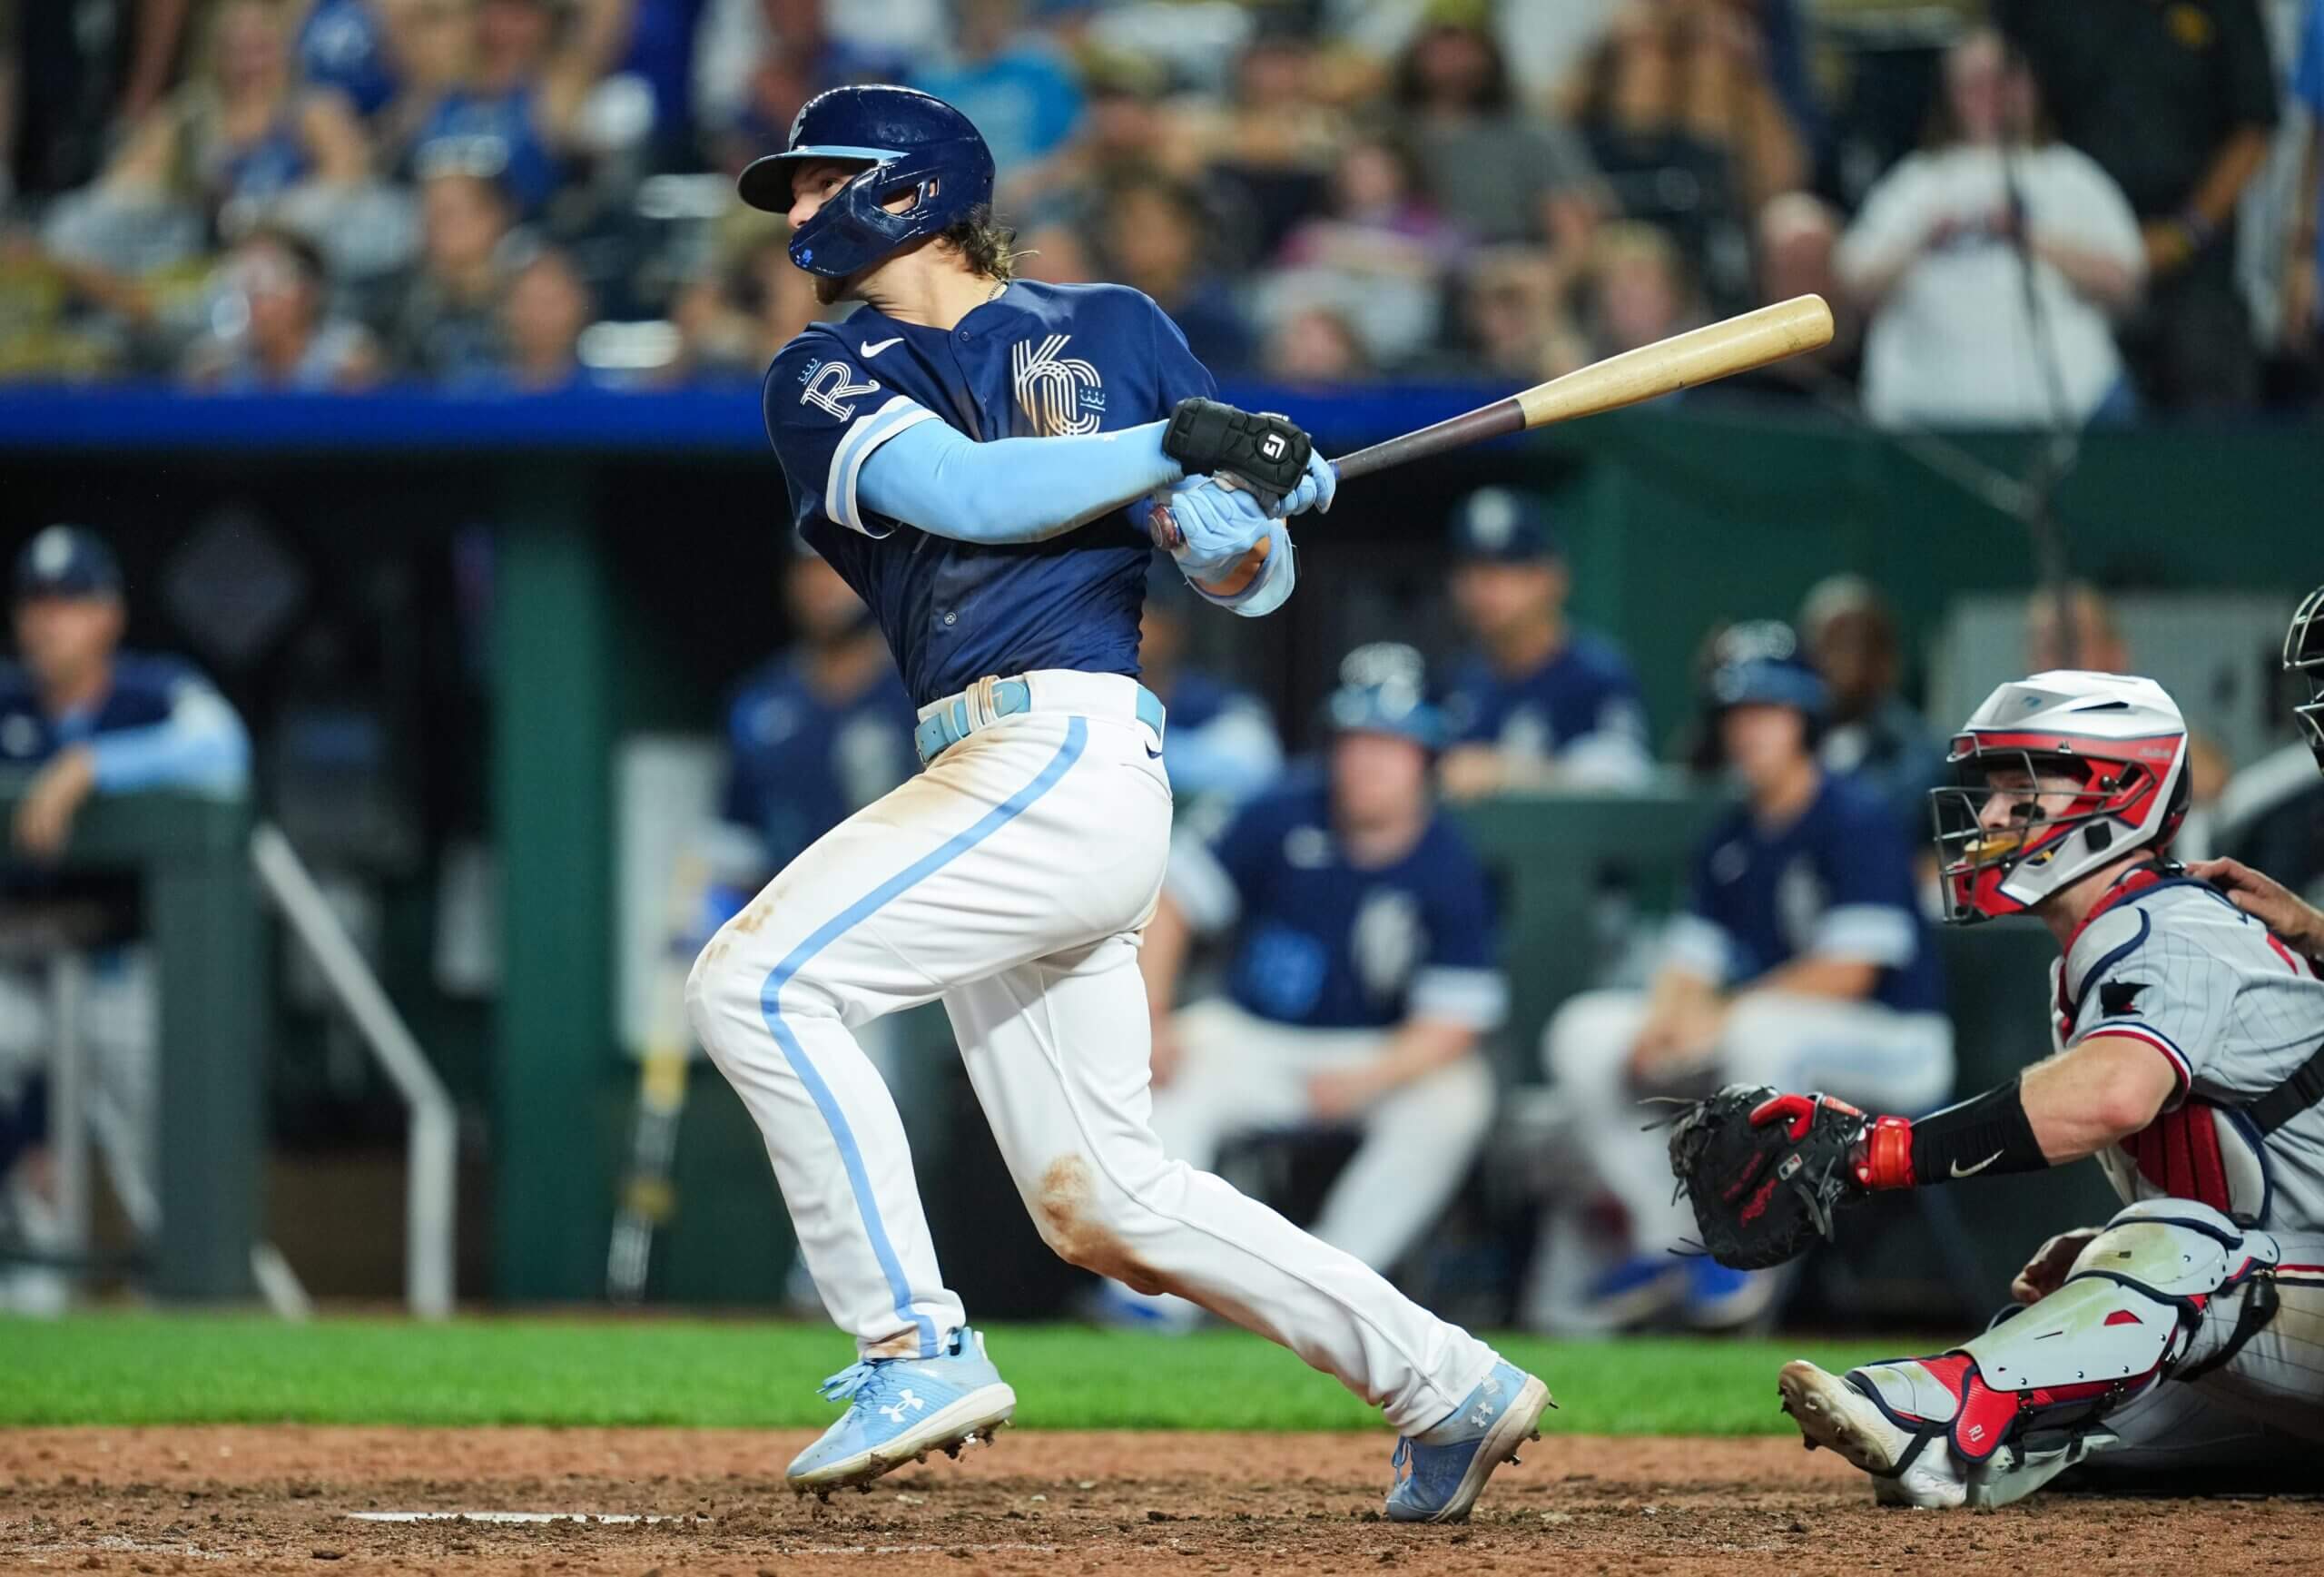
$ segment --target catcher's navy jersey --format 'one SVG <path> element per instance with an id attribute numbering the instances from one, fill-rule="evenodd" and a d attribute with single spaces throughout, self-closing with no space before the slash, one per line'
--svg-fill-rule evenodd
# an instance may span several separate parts
<path id="1" fill-rule="evenodd" d="M 752 830 L 763 843 L 770 870 L 785 866 L 818 837 L 904 780 L 918 766 L 911 737 L 915 714 L 896 676 L 886 670 L 860 694 L 836 705 L 815 690 L 802 656 L 787 654 L 776 657 L 743 681 L 730 707 L 728 724 L 731 765 L 724 808 L 725 820 Z"/>
<path id="2" fill-rule="evenodd" d="M 1771 829 L 1758 825 L 1748 805 L 1736 807 L 1714 830 L 1697 854 L 1689 913 L 1675 929 L 1674 942 L 1682 959 L 1727 984 L 1742 985 L 1803 956 L 1856 959 L 1879 966 L 1874 1000 L 1903 1011 L 1935 1011 L 1942 1008 L 1941 981 L 1924 921 L 1916 906 L 1910 848 L 1886 804 L 1875 793 L 1846 774 L 1827 773 L 1814 802 L 1789 824 Z"/>
<path id="3" fill-rule="evenodd" d="M 1302 773 L 1288 784 L 1246 804 L 1203 855 L 1197 846 L 1182 844 L 1172 859 L 1170 889 L 1193 922 L 1206 929 L 1234 923 L 1236 942 L 1227 985 L 1234 999 L 1252 1013 L 1273 1021 L 1315 1028 L 1384 1028 L 1415 1013 L 1492 1030 L 1506 1011 L 1507 991 L 1498 968 L 1487 878 L 1465 840 L 1447 818 L 1436 814 L 1414 847 L 1393 864 L 1367 869 L 1352 864 L 1332 829 L 1328 790 L 1319 775 Z"/>
<path id="4" fill-rule="evenodd" d="M 763 387 L 765 424 L 785 473 L 795 526 L 874 610 L 915 704 L 927 705 L 986 676 L 1048 668 L 1135 675 L 1150 541 L 1120 509 L 1041 543 L 987 547 L 935 536 L 861 508 L 855 488 L 865 461 L 882 443 L 921 420 L 940 419 L 973 439 L 1113 432 L 1166 419 L 1178 399 L 1214 394 L 1215 383 L 1167 316 L 1143 293 L 1117 285 L 1057 286 L 1018 281 L 948 330 L 901 322 L 866 305 L 841 324 L 813 324 L 778 353 Z"/>

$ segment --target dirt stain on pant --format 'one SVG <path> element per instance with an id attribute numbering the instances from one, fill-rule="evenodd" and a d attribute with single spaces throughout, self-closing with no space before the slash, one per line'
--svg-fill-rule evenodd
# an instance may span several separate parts
<path id="1" fill-rule="evenodd" d="M 1168 1281 L 1137 1257 L 1105 1221 L 1096 1204 L 1094 1181 L 1088 1163 L 1080 1155 L 1067 1155 L 1055 1159 L 1042 1174 L 1035 1202 L 1037 1225 L 1047 1246 L 1071 1265 L 1118 1281 L 1141 1294 L 1153 1295 L 1177 1290 Z"/>

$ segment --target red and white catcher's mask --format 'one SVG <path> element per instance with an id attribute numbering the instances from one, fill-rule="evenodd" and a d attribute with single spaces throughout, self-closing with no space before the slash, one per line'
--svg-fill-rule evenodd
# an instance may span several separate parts
<path id="1" fill-rule="evenodd" d="M 1930 791 L 1949 921 L 1963 922 L 2020 912 L 2138 848 L 2167 849 L 2188 806 L 2186 728 L 2180 709 L 2161 685 L 2147 678 L 2077 671 L 2053 671 L 2001 685 L 1977 708 L 1953 742 L 1949 758 L 1958 776 L 1956 784 Z"/>

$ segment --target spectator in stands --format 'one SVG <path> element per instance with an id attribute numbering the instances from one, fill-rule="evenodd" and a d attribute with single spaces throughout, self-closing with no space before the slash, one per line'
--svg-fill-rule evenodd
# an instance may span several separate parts
<path id="1" fill-rule="evenodd" d="M 1453 356 L 1446 370 L 1528 385 L 1561 375 L 1590 360 L 1591 348 L 1570 314 L 1564 275 L 1544 249 L 1512 243 L 1483 250 L 1472 258 L 1462 285 L 1462 324 L 1469 353 Z"/>
<path id="2" fill-rule="evenodd" d="M 1236 805 L 1275 779 L 1282 768 L 1283 752 L 1273 714 L 1256 695 L 1187 660 L 1188 626 L 1196 598 L 1174 566 L 1157 565 L 1150 575 L 1141 623 L 1140 679 L 1165 705 L 1169 714 L 1164 749 L 1179 826 L 1211 832 Z"/>
<path id="3" fill-rule="evenodd" d="M 1351 313 L 1333 305 L 1315 304 L 1294 309 L 1269 330 L 1261 355 L 1261 369 L 1269 379 L 1306 388 L 1357 381 L 1369 376 L 1373 370 L 1366 347 Z"/>
<path id="4" fill-rule="evenodd" d="M 2255 0 L 2210 0 L 2201 5 L 2108 0 L 2065 7 L 2014 0 L 1994 0 L 1994 19 L 2028 60 L 2063 140 L 2095 160 L 2120 186 L 2142 224 L 2147 281 L 2145 305 L 2123 328 L 2122 342 L 2143 395 L 2166 410 L 2245 405 L 2257 395 L 2258 361 L 2249 313 L 2237 283 L 2236 205 L 2264 162 L 2278 113 L 2275 77 L 2267 34 Z"/>
<path id="5" fill-rule="evenodd" d="M 137 124 L 93 194 L 103 205 L 123 210 L 161 203 L 187 204 L 198 212 L 214 234 L 232 237 L 276 216 L 303 189 L 346 191 L 369 175 L 370 150 L 346 99 L 334 90 L 301 87 L 293 76 L 290 22 L 284 0 L 225 0 L 207 19 L 190 80 Z"/>
<path id="6" fill-rule="evenodd" d="M 1452 598 L 1461 619 L 1479 646 L 1455 667 L 1443 698 L 1452 743 L 1440 764 L 1441 786 L 1456 800 L 1552 784 L 1620 789 L 1642 784 L 1651 772 L 1645 715 L 1636 680 L 1624 655 L 1605 641 L 1572 628 L 1565 611 L 1571 577 L 1542 502 L 1524 494 L 1492 487 L 1472 494 L 1458 506 L 1452 521 Z"/>
<path id="7" fill-rule="evenodd" d="M 310 0 L 296 39 L 296 74 L 309 88 L 335 90 L 359 115 L 369 121 L 381 114 L 398 96 L 401 86 L 390 20 L 397 0 Z M 409 11 L 414 4 L 439 4 L 442 0 L 403 0 L 400 9 Z"/>
<path id="8" fill-rule="evenodd" d="M 12 192 L 39 202 L 84 187 L 99 173 L 120 130 L 139 123 L 155 108 L 173 77 L 192 6 L 192 0 L 83 0 L 72 5 L 51 0 L 10 0 L 0 5 L 0 207 Z"/>
<path id="9" fill-rule="evenodd" d="M 1649 344 L 1699 324 L 1706 316 L 1694 288 L 1687 262 L 1669 235 L 1650 225 L 1627 221 L 1602 227 L 1592 241 L 1582 282 L 1583 319 L 1590 337 L 1590 359 L 1600 359 Z"/>
<path id="10" fill-rule="evenodd" d="M 1839 574 L 1817 583 L 1801 604 L 1797 634 L 1804 656 L 1825 685 L 1831 709 L 1817 756 L 1827 772 L 1853 774 L 1888 804 L 1905 838 L 1917 847 L 1929 830 L 1926 791 L 1939 783 L 1945 771 L 1945 753 L 1925 721 L 1901 694 L 1902 659 L 1893 611 L 1871 583 L 1856 575 Z"/>
<path id="11" fill-rule="evenodd" d="M 1392 365 L 1410 361 L 1437 341 L 1443 281 L 1465 251 L 1463 239 L 1421 191 L 1419 173 L 1407 150 L 1391 136 L 1357 137 L 1344 149 L 1333 174 L 1331 212 L 1305 221 L 1290 233 L 1277 255 L 1278 270 L 1262 287 L 1269 318 L 1284 319 L 1291 303 L 1322 302 L 1339 308 L 1364 347 L 1359 360 Z"/>
<path id="12" fill-rule="evenodd" d="M 1221 192 L 1220 205 L 1253 228 L 1248 240 L 1253 256 L 1265 256 L 1276 249 L 1295 224 L 1323 208 L 1329 174 L 1349 132 L 1344 113 L 1319 91 L 1323 64 L 1309 35 L 1278 13 L 1274 20 L 1259 16 L 1254 36 L 1234 65 L 1227 100 L 1213 113 L 1194 112 L 1176 118 L 1203 167 L 1203 191 Z M 1168 164 L 1167 152 L 1148 150 L 1146 159 Z"/>
<path id="13" fill-rule="evenodd" d="M 744 378 L 757 384 L 780 349 L 823 313 L 814 296 L 813 279 L 793 264 L 788 254 L 789 232 L 786 225 L 767 229 L 753 224 L 728 247 L 726 257 L 713 273 L 687 287 L 674 313 L 683 340 L 676 372 L 682 377 Z"/>
<path id="14" fill-rule="evenodd" d="M 389 317 L 389 351 L 398 369 L 438 383 L 457 387 L 489 379 L 503 358 L 498 310 L 513 261 L 511 205 L 495 180 L 488 176 L 447 170 L 428 176 L 421 184 L 422 247 L 419 262 Z"/>
<path id="15" fill-rule="evenodd" d="M 635 0 L 576 0 L 562 16 L 550 0 L 413 0 L 428 19 L 411 66 L 419 94 L 406 164 L 419 177 L 453 171 L 497 179 L 522 217 L 540 214 L 556 191 L 580 143 L 579 118 L 587 98 L 629 40 Z"/>
<path id="16" fill-rule="evenodd" d="M 1741 0 L 1634 0 L 1624 7 L 1581 80 L 1576 120 L 1621 212 L 1668 231 L 1716 305 L 1725 310 L 1746 304 L 1750 291 L 1749 220 L 1768 200 L 1803 185 L 1808 169 L 1799 136 L 1769 79 L 1765 38 L 1754 8 Z"/>
<path id="17" fill-rule="evenodd" d="M 261 229 L 235 246 L 221 270 L 211 331 L 188 352 L 186 378 L 196 388 L 232 391 L 261 389 L 343 392 L 359 389 L 376 380 L 382 367 L 370 334 L 357 322 L 326 315 L 326 281 L 320 254 L 312 244 L 286 232 Z"/>
<path id="18" fill-rule="evenodd" d="M 1382 644 L 1351 653 L 1324 715 L 1331 736 L 1326 774 L 1296 773 L 1245 807 L 1212 843 L 1180 839 L 1141 956 L 1155 1019 L 1153 1129 L 1169 1157 L 1206 1171 L 1233 1137 L 1281 1129 L 1354 1129 L 1362 1138 L 1311 1230 L 1383 1273 L 1393 1270 L 1429 1229 L 1463 1179 L 1494 1111 L 1494 1081 L 1480 1044 L 1507 1012 L 1485 874 L 1459 830 L 1432 802 L 1429 756 L 1443 743 L 1442 720 L 1426 700 L 1420 656 L 1411 647 Z M 1183 961 L 1195 933 L 1232 933 L 1226 996 L 1175 1010 Z M 1103 1308 L 1118 1317 L 1183 1327 L 1200 1316 L 1180 1299 L 1141 1296 L 1109 1283 Z"/>
<path id="19" fill-rule="evenodd" d="M 1105 193 L 1098 239 L 1110 278 L 1145 291 L 1177 323 L 1195 356 L 1215 370 L 1238 370 L 1250 365 L 1253 338 L 1226 283 L 1211 271 L 1212 229 L 1193 190 L 1151 171 L 1138 171 L 1119 175 Z"/>
<path id="20" fill-rule="evenodd" d="M 955 45 L 950 58 L 913 73 L 910 84 L 945 100 L 967 114 L 985 138 L 997 165 L 996 204 L 1008 212 L 1052 182 L 1049 163 L 1074 136 L 1083 113 L 1083 98 L 1069 63 L 1045 34 L 1025 26 L 1025 0 L 960 0 Z"/>
<path id="21" fill-rule="evenodd" d="M 2324 241 L 2319 241 L 2319 212 L 2324 206 L 2324 0 L 2309 0 L 2301 26 L 2291 84 L 2292 95 L 2306 109 L 2309 119 L 2302 165 L 2293 197 L 2281 294 L 2281 343 L 2290 354 L 2311 359 L 2324 351 L 2324 314 L 2319 314 L 2319 276 L 2324 276 Z"/>
<path id="22" fill-rule="evenodd" d="M 1629 1220 L 1630 1257 L 1610 1266 L 1581 1296 L 1569 1287 L 1551 1317 L 1582 1329 L 1618 1328 L 1672 1316 L 1702 1328 L 1732 1328 L 1758 1317 L 1777 1289 L 1771 1273 L 1737 1273 L 1707 1257 L 1673 1257 L 1694 1227 L 1686 1204 L 1673 1198 L 1663 1133 L 1641 1129 L 1638 1102 L 1646 1097 L 1701 1094 L 1729 1080 L 1816 1089 L 1876 1109 L 1923 1112 L 1943 1101 L 1952 1087 L 1953 1052 L 1934 952 L 1915 902 L 1910 847 L 1886 805 L 1865 785 L 1819 768 L 1814 744 L 1828 709 L 1824 685 L 1785 646 L 1747 655 L 1733 650 L 1714 674 L 1707 707 L 1742 799 L 1699 845 L 1685 913 L 1672 926 L 1668 958 L 1647 991 L 1593 991 L 1571 1000 L 1551 1020 L 1543 1040 L 1545 1062 L 1599 1183 L 1620 1203 Z"/>
<path id="23" fill-rule="evenodd" d="M 1863 395 L 1866 412 L 1880 424 L 2035 427 L 2081 423 L 2105 410 L 2125 411 L 2131 401 L 2111 322 L 2136 299 L 2147 266 L 2136 220 L 2114 181 L 2083 152 L 2048 139 L 2031 74 L 2009 58 L 1999 34 L 1979 28 L 1947 54 L 1943 106 L 1931 147 L 1908 156 L 1875 184 L 1837 251 L 1837 274 L 1851 301 L 1869 318 Z"/>
<path id="24" fill-rule="evenodd" d="M 586 379 L 577 355 L 580 336 L 594 316 L 592 293 L 566 254 L 556 249 L 543 249 L 520 266 L 511 278 L 501 306 L 501 337 L 507 350 L 501 378 L 520 391 L 547 392 L 575 386 Z"/>
<path id="25" fill-rule="evenodd" d="M 2063 598 L 2046 590 L 2037 590 L 2028 598 L 2025 619 L 2026 656 L 2029 672 L 2072 669 L 2123 674 L 2133 672 L 2129 648 L 2108 600 L 2094 586 L 2076 580 L 2064 586 Z M 2060 621 L 2061 600 L 2068 617 Z"/>
<path id="26" fill-rule="evenodd" d="M 1761 208 L 1757 221 L 1759 295 L 1765 301 L 1783 301 L 1808 293 L 1822 296 L 1834 310 L 1835 330 L 1832 341 L 1817 350 L 1788 358 L 1718 385 L 1721 391 L 1797 398 L 1853 387 L 1858 379 L 1862 343 L 1862 320 L 1837 280 L 1834 261 L 1841 229 L 1839 215 L 1821 199 L 1807 192 L 1780 194 Z"/>
<path id="27" fill-rule="evenodd" d="M 750 159 L 782 147 L 798 110 L 819 92 L 852 82 L 899 80 L 921 54 L 906 52 L 905 34 L 884 35 L 861 27 L 893 5 L 851 5 L 827 16 L 824 0 L 714 0 L 714 9 L 703 22 L 696 51 L 694 102 L 704 140 L 723 169 L 736 173 Z"/>
<path id="28" fill-rule="evenodd" d="M 1403 134 L 1413 146 L 1426 197 L 1465 233 L 1483 242 L 1543 240 L 1561 261 L 1579 258 L 1598 219 L 1612 205 L 1581 141 L 1559 122 L 1525 113 L 1514 97 L 1499 42 L 1483 27 L 1448 21 L 1426 27 L 1415 36 L 1398 63 L 1393 95 Z"/>
<path id="29" fill-rule="evenodd" d="M 0 888 L 19 902 L 60 898 L 68 891 L 41 869 L 67 847 L 81 812 L 93 798 L 161 789 L 226 799 L 246 793 L 250 747 L 240 719 L 201 674 L 176 658 L 120 651 L 125 618 L 123 579 L 113 554 L 92 531 L 60 524 L 41 531 L 17 555 L 13 582 L 16 661 L 0 665 L 0 768 L 32 773 L 9 834 L 19 862 L 0 879 Z M 153 1202 L 156 1097 L 154 968 L 147 949 L 135 943 L 135 902 L 91 893 L 103 916 L 80 1028 L 91 1118 L 119 1198 L 136 1219 Z M 47 1180 L 43 1068 L 53 1032 L 44 979 L 40 970 L 14 963 L 0 969 L 0 1214 L 36 1247 L 63 1247 Z M 62 1284 L 25 1277 L 0 1290 L 31 1295 L 49 1313 L 63 1300 Z"/>

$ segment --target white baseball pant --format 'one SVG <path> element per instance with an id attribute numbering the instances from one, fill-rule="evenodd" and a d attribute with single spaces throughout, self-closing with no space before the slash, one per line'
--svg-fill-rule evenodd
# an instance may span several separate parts
<path id="1" fill-rule="evenodd" d="M 941 998 L 955 1028 L 970 1079 L 1019 1191 L 1046 1241 L 1068 1261 L 1147 1291 L 1177 1293 L 1291 1348 L 1413 1433 L 1445 1417 L 1488 1373 L 1494 1355 L 1472 1336 L 1422 1310 L 1352 1256 L 1321 1243 L 1216 1178 L 1168 1158 L 1149 1128 L 1147 1005 L 1135 955 L 1167 859 L 1171 806 L 1157 735 L 1134 720 L 1135 685 L 1121 676 L 1030 674 L 1033 710 L 988 724 L 812 846 L 711 941 L 692 971 L 687 1000 L 696 1033 L 760 1126 L 806 1259 L 828 1309 L 867 1356 L 927 1353 L 966 1316 L 941 1279 L 895 1104 L 849 1031 L 872 1018 Z"/>

